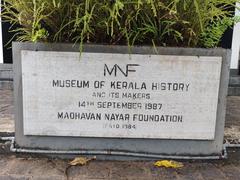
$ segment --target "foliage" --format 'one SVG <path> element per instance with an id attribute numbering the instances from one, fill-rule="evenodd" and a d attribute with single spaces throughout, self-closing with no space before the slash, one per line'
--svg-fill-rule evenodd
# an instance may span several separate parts
<path id="1" fill-rule="evenodd" d="M 2 6 L 3 10 L 2 17 L 4 21 L 8 21 L 13 25 L 18 25 L 21 27 L 11 30 L 15 32 L 17 41 L 48 42 L 69 42 L 80 43 L 82 48 L 83 43 L 119 44 L 136 45 L 146 45 L 151 44 L 161 46 L 172 46 L 213 47 L 217 46 L 223 34 L 228 27 L 232 26 L 235 20 L 232 16 L 232 8 L 238 0 L 6 0 Z"/>

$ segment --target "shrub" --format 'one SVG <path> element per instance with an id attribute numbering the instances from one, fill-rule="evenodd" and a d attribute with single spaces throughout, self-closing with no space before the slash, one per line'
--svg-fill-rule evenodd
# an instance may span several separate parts
<path id="1" fill-rule="evenodd" d="M 12 29 L 16 34 L 17 41 L 48 42 L 70 42 L 83 44 L 84 43 L 118 44 L 137 45 L 147 45 L 151 44 L 161 46 L 179 46 L 202 47 L 214 47 L 218 45 L 221 38 L 226 29 L 231 26 L 237 20 L 232 17 L 232 10 L 238 0 L 6 0 L 2 6 L 3 10 L 2 16 L 3 20 L 9 22 L 13 25 L 21 25 L 16 29 Z"/>

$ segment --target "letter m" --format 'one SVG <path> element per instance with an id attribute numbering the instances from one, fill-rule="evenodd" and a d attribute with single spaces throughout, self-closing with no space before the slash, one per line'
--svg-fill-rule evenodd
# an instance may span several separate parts
<path id="1" fill-rule="evenodd" d="M 106 76 L 108 74 L 111 76 L 114 71 L 115 77 L 116 75 L 117 68 L 115 64 L 112 69 L 109 70 L 108 66 L 105 64 L 104 65 L 104 76 Z"/>
<path id="2" fill-rule="evenodd" d="M 52 84 L 54 88 L 55 87 L 59 87 L 60 81 L 58 80 L 55 81 L 54 79 Z"/>

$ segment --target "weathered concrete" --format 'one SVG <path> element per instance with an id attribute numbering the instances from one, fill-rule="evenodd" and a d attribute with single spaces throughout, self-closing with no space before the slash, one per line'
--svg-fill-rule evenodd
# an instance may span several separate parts
<path id="1" fill-rule="evenodd" d="M 6 89 L 13 90 L 13 81 L 0 81 L 0 90 Z"/>
<path id="2" fill-rule="evenodd" d="M 217 179 L 226 180 L 238 180 L 240 173 L 240 155 L 238 150 L 231 149 L 231 156 L 229 160 L 213 161 L 183 161 L 184 167 L 180 169 L 162 168 L 156 167 L 153 165 L 154 161 L 139 161 L 135 162 L 129 161 L 122 162 L 116 161 L 98 161 L 98 160 L 89 162 L 86 166 L 69 166 L 68 161 L 59 159 L 52 159 L 19 155 L 0 155 L 0 179 L 6 180 L 10 179 L 37 180 L 76 180 L 91 180 L 95 179 L 120 180 L 145 180 L 158 179 L 163 180 L 167 179 L 190 180 L 213 180 Z"/>
<path id="3" fill-rule="evenodd" d="M 0 81 L 3 80 L 13 80 L 13 75 L 12 64 L 0 64 Z"/>
<path id="4" fill-rule="evenodd" d="M 240 88 L 240 76 L 231 76 L 229 80 L 229 85 L 234 86 L 239 86 Z"/>
<path id="5" fill-rule="evenodd" d="M 240 87 L 234 86 L 230 86 L 228 89 L 228 95 L 231 96 L 240 96 Z"/>
<path id="6" fill-rule="evenodd" d="M 228 97 L 227 108 L 226 118 L 225 131 L 225 140 L 231 143 L 238 144 L 240 144 L 240 97 L 238 96 L 230 96 Z"/>
<path id="7" fill-rule="evenodd" d="M 240 75 L 233 75 L 235 76 L 231 76 L 229 80 L 229 84 L 228 93 L 229 96 L 240 96 Z"/>
<path id="8" fill-rule="evenodd" d="M 147 153 L 156 153 L 182 155 L 220 155 L 222 151 L 223 133 L 224 129 L 225 111 L 229 70 L 229 65 L 230 51 L 222 49 L 210 49 L 172 48 L 158 48 L 158 53 L 164 55 L 178 55 L 215 56 L 222 56 L 223 60 L 219 96 L 216 131 L 215 137 L 216 137 L 214 141 L 203 141 L 181 140 L 162 140 L 148 139 L 150 140 L 132 139 L 106 138 L 90 138 L 48 137 L 24 136 L 23 131 L 22 96 L 21 62 L 20 54 L 21 50 L 62 51 L 73 52 L 71 51 L 79 52 L 79 47 L 74 47 L 70 44 L 40 44 L 18 43 L 13 44 L 14 69 L 15 75 L 14 79 L 15 83 L 14 90 L 15 88 L 15 94 L 16 99 L 15 103 L 16 125 L 15 123 L 16 131 L 15 133 L 17 145 L 21 147 L 60 149 L 66 150 L 73 149 L 82 149 L 105 150 L 109 151 L 114 150 Z M 100 46 L 84 46 L 85 52 L 94 52 L 117 53 L 128 53 L 128 47 L 114 46 L 110 46 L 107 48 L 104 46 L 98 45 Z M 132 53 L 141 54 L 145 54 L 154 53 L 154 49 L 151 47 L 137 47 L 132 49 Z M 61 143 L 66 142 L 68 143 Z"/>
<path id="9" fill-rule="evenodd" d="M 13 105 L 13 91 L 8 89 L 2 90 L 0 88 L 0 137 L 2 133 L 3 134 L 13 133 L 14 131 L 14 122 Z"/>
<path id="10" fill-rule="evenodd" d="M 0 90 L 3 89 L 13 89 L 13 75 L 12 64 L 0 64 Z"/>

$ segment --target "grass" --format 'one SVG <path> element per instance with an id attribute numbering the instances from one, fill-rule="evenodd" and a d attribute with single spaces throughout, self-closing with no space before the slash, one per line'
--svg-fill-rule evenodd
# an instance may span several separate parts
<path id="1" fill-rule="evenodd" d="M 201 47 L 209 48 L 218 46 L 221 38 L 227 28 L 232 26 L 239 19 L 232 17 L 232 10 L 238 0 L 6 0 L 2 6 L 3 11 L 2 16 L 3 20 L 19 26 L 19 28 L 9 30 L 15 32 L 15 37 L 17 41 L 45 42 L 59 42 L 80 43 L 81 47 L 85 43 L 118 44 L 122 44 L 130 46 L 137 45 L 172 46 Z"/>

